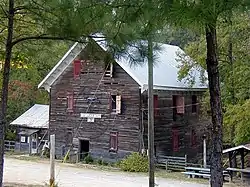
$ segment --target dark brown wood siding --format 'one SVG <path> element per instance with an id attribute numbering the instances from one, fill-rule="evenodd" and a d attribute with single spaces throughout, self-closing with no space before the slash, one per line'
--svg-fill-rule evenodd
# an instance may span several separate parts
<path id="1" fill-rule="evenodd" d="M 74 150 L 79 150 L 79 145 L 78 140 L 83 139 L 89 141 L 89 150 L 93 157 L 101 157 L 109 159 L 117 159 L 133 151 L 139 151 L 140 147 L 139 133 L 140 115 L 140 94 L 138 85 L 118 64 L 114 63 L 114 72 L 113 77 L 103 77 L 106 64 L 102 58 L 94 58 L 99 57 L 105 54 L 99 50 L 96 51 L 87 47 L 87 49 L 80 54 L 78 58 L 82 60 L 82 66 L 80 78 L 74 78 L 73 69 L 73 61 L 63 73 L 54 83 L 51 88 L 50 133 L 56 133 L 56 153 L 58 157 L 62 156 L 69 147 L 74 147 Z M 110 98 L 111 94 L 117 94 L 121 95 L 122 101 L 121 110 L 121 114 L 111 114 L 110 107 Z M 118 153 L 110 153 L 109 148 L 110 132 L 118 132 Z M 90 113 L 101 114 L 101 119 L 97 119 L 93 122 L 87 122 L 87 118 L 81 118 L 80 113 Z M 67 93 L 73 93 L 74 103 L 73 112 L 67 111 Z M 90 105 L 88 102 L 88 98 L 92 98 L 96 96 L 96 101 Z"/>
<path id="2" fill-rule="evenodd" d="M 196 92 L 174 91 L 155 91 L 155 95 L 158 95 L 158 104 L 159 110 L 155 118 L 155 147 L 156 155 L 164 155 L 183 156 L 187 154 L 189 159 L 199 158 L 202 153 L 202 136 L 206 131 L 206 125 L 204 121 L 199 121 L 201 98 L 202 92 Z M 185 110 L 184 114 L 176 114 L 176 120 L 174 120 L 173 95 L 184 96 Z M 144 140 L 145 148 L 147 148 L 147 114 L 148 116 L 147 107 L 147 94 L 144 92 L 143 97 L 144 120 Z M 197 113 L 192 113 L 192 94 L 197 96 Z M 179 146 L 177 150 L 178 151 L 174 150 L 174 142 L 173 131 L 176 135 L 176 129 L 178 136 L 178 144 Z"/>

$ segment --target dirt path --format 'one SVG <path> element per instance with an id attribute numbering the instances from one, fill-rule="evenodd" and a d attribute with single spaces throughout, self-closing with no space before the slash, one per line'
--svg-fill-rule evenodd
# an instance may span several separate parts
<path id="1" fill-rule="evenodd" d="M 56 169 L 56 180 L 60 187 L 107 187 L 144 187 L 148 186 L 148 180 L 146 176 L 142 176 L 137 174 L 114 172 L 103 171 L 73 167 L 66 165 L 61 164 L 57 164 Z M 8 182 L 28 184 L 45 184 L 49 179 L 49 162 L 34 162 L 15 159 L 9 158 L 5 158 L 4 177 L 4 182 Z M 209 185 L 207 185 L 185 182 L 176 181 L 169 179 L 157 178 L 156 181 L 159 187 L 205 187 Z"/>

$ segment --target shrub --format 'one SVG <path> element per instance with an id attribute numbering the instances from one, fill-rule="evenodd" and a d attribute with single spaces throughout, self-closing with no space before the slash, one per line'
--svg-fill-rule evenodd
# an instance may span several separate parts
<path id="1" fill-rule="evenodd" d="M 120 168 L 125 171 L 134 172 L 147 172 L 148 170 L 148 158 L 145 156 L 141 155 L 138 153 L 132 153 L 132 154 L 127 157 L 127 158 L 122 160 L 119 164 Z"/>
<path id="2" fill-rule="evenodd" d="M 89 153 L 84 159 L 84 161 L 86 164 L 93 163 L 94 160 L 93 159 L 90 155 Z"/>
<path id="3" fill-rule="evenodd" d="M 102 165 L 107 166 L 109 165 L 109 163 L 103 160 L 102 163 Z"/>
<path id="4" fill-rule="evenodd" d="M 100 159 L 98 159 L 97 162 L 98 165 L 102 165 L 103 161 Z"/>

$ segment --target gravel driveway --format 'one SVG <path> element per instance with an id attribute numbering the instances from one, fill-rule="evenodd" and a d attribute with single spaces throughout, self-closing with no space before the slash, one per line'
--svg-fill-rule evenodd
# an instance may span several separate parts
<path id="1" fill-rule="evenodd" d="M 136 174 L 116 172 L 101 171 L 97 170 L 81 168 L 73 167 L 66 165 L 61 164 L 57 164 L 56 169 L 56 180 L 60 187 L 111 187 L 148 187 L 148 177 Z M 5 158 L 4 177 L 4 182 L 8 182 L 28 184 L 44 184 L 48 182 L 49 178 L 49 162 L 34 162 L 15 159 Z M 206 187 L 209 185 L 204 185 L 195 183 L 175 181 L 170 179 L 157 178 L 156 181 L 159 187 Z"/>

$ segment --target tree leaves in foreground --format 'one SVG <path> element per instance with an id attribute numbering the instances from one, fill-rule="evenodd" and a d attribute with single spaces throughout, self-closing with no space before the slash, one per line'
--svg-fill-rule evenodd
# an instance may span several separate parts
<path id="1" fill-rule="evenodd" d="M 206 68 L 208 76 L 209 90 L 210 96 L 211 118 L 212 122 L 211 127 L 211 143 L 212 147 L 211 152 L 211 178 L 210 183 L 212 187 L 223 187 L 223 171 L 222 162 L 223 128 L 222 129 L 223 122 L 222 107 L 220 86 L 219 65 L 218 46 L 219 45 L 217 38 L 217 29 L 218 21 L 220 16 L 231 12 L 235 9 L 240 8 L 240 6 L 245 6 L 245 1 L 237 1 L 217 0 L 195 1 L 184 1 L 180 0 L 178 1 L 173 1 L 169 11 L 166 13 L 170 21 L 174 24 L 178 25 L 198 31 L 205 34 L 206 58 Z"/>
<path id="2" fill-rule="evenodd" d="M 231 18 L 232 23 L 230 25 L 226 17 L 220 17 L 217 28 L 218 48 L 221 89 L 223 105 L 223 109 L 225 117 L 224 126 L 224 142 L 232 145 L 245 143 L 249 141 L 244 131 L 239 131 L 236 129 L 242 129 L 241 123 L 245 123 L 244 129 L 249 127 L 248 118 L 244 117 L 244 112 L 231 115 L 233 110 L 234 112 L 237 107 L 240 112 L 243 106 L 248 103 L 250 88 L 250 66 L 249 62 L 250 58 L 249 48 L 250 38 L 249 34 L 250 26 L 249 12 L 245 12 L 233 11 Z M 202 36 L 195 41 L 188 44 L 185 49 L 188 55 L 192 57 L 195 61 L 181 61 L 183 62 L 179 76 L 181 80 L 183 78 L 192 80 L 189 73 L 191 67 L 198 67 L 201 71 L 201 79 L 205 79 L 203 72 L 206 69 L 205 64 L 206 53 L 204 36 Z M 232 43 L 233 64 L 229 60 L 229 41 L 233 42 Z M 233 131 L 235 126 L 235 133 L 229 133 Z M 235 121 L 236 117 L 239 124 Z M 202 106 L 206 108 L 208 106 Z M 250 111 L 246 108 L 249 113 Z"/>

